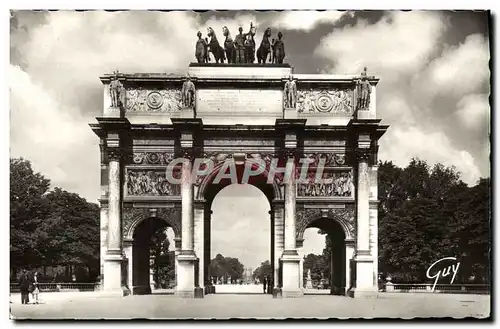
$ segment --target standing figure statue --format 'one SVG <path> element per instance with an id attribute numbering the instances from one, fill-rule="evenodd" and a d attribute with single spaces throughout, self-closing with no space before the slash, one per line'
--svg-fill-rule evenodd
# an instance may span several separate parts
<path id="1" fill-rule="evenodd" d="M 206 63 L 207 57 L 207 52 L 208 46 L 206 42 L 202 37 L 202 34 L 199 30 L 197 33 L 198 39 L 196 45 L 195 56 L 199 64 L 200 63 Z"/>
<path id="2" fill-rule="evenodd" d="M 271 37 L 271 29 L 267 28 L 264 33 L 261 43 L 257 51 L 257 59 L 259 64 L 264 64 L 267 62 L 267 58 L 270 53 L 271 53 L 271 45 L 269 41 L 269 37 Z"/>
<path id="3" fill-rule="evenodd" d="M 371 86 L 367 76 L 367 68 L 365 67 L 363 72 L 361 73 L 361 77 L 356 80 L 357 89 L 356 87 L 357 99 L 357 109 L 366 110 L 369 108 L 371 90 Z"/>
<path id="4" fill-rule="evenodd" d="M 113 71 L 114 75 L 110 78 L 109 90 L 111 101 L 111 108 L 121 109 L 124 104 L 124 99 L 125 91 L 123 86 L 118 77 L 118 71 Z"/>
<path id="5" fill-rule="evenodd" d="M 272 64 L 276 63 L 276 51 L 275 44 L 275 40 L 273 37 L 271 44 L 271 62 Z"/>
<path id="6" fill-rule="evenodd" d="M 182 105 L 186 108 L 190 108 L 194 109 L 195 105 L 195 87 L 189 75 L 186 75 L 186 80 L 183 84 L 182 89 Z"/>
<path id="7" fill-rule="evenodd" d="M 292 75 L 290 75 L 288 80 L 285 84 L 284 88 L 285 100 L 285 108 L 295 108 L 296 106 L 297 92 L 297 87 Z"/>
<path id="8" fill-rule="evenodd" d="M 234 43 L 236 54 L 236 63 L 246 63 L 245 52 L 245 36 L 246 35 L 242 34 L 243 28 L 239 26 L 239 33 L 235 38 Z"/>
<path id="9" fill-rule="evenodd" d="M 215 62 L 218 63 L 224 63 L 225 55 L 224 48 L 221 47 L 218 41 L 214 30 L 210 27 L 207 30 L 207 34 L 210 38 L 209 47 L 209 52 L 211 52 L 214 56 Z"/>
<path id="10" fill-rule="evenodd" d="M 255 42 L 254 37 L 256 33 L 256 27 L 254 27 L 252 21 L 251 23 L 249 32 L 246 34 L 245 39 L 246 59 L 246 63 L 254 63 L 255 59 Z"/>
<path id="11" fill-rule="evenodd" d="M 278 64 L 282 64 L 285 56 L 285 48 L 284 43 L 282 39 L 283 36 L 281 32 L 279 32 L 278 35 L 278 40 L 276 40 L 274 47 L 276 55 L 275 54 L 276 60 L 276 61 Z"/>
<path id="12" fill-rule="evenodd" d="M 227 61 L 227 62 L 232 64 L 237 62 L 236 61 L 236 51 L 234 43 L 232 38 L 230 32 L 226 26 L 224 26 L 222 30 L 223 30 L 223 34 L 226 38 L 224 42 L 224 47 L 226 55 Z"/>

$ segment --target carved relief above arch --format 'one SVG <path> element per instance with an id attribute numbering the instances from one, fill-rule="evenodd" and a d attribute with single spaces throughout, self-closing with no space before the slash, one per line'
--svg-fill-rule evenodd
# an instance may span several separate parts
<path id="1" fill-rule="evenodd" d="M 345 239 L 353 239 L 356 237 L 355 226 L 355 214 L 354 207 L 348 205 L 344 208 L 307 208 L 297 209 L 296 214 L 296 240 L 302 240 L 305 230 L 315 221 L 321 218 L 328 218 L 337 221 L 343 229 L 345 235 Z"/>
<path id="2" fill-rule="evenodd" d="M 133 239 L 133 235 L 136 228 L 143 220 L 150 218 L 156 218 L 165 221 L 173 230 L 176 238 L 181 236 L 181 209 L 177 207 L 173 207 L 171 208 L 124 208 L 122 215 L 122 233 L 124 239 Z"/>
<path id="3" fill-rule="evenodd" d="M 204 152 L 205 158 L 211 159 L 214 166 L 210 173 L 205 175 L 201 175 L 196 179 L 195 184 L 199 187 L 195 197 L 198 201 L 204 199 L 207 188 L 216 177 L 219 172 L 225 165 L 225 161 L 235 161 L 235 154 L 231 153 L 207 152 L 205 154 Z M 248 153 L 246 154 L 242 153 L 242 162 L 251 161 L 255 159 L 262 159 L 267 166 L 274 153 Z M 282 193 L 280 185 L 281 185 L 280 181 L 276 178 L 280 175 L 276 175 L 273 183 L 274 199 L 282 199 Z M 267 178 L 270 173 L 267 167 L 263 169 L 262 175 Z"/>

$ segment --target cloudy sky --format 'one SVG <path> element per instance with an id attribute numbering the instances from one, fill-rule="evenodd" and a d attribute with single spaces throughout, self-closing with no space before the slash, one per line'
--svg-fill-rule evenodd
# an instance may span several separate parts
<path id="1" fill-rule="evenodd" d="M 98 77 L 115 69 L 125 72 L 185 72 L 193 57 L 197 30 L 204 32 L 210 25 L 217 33 L 225 24 L 235 36 L 240 25 L 247 30 L 251 21 L 257 26 L 257 43 L 266 27 L 271 27 L 274 37 L 280 30 L 284 35 L 287 54 L 285 61 L 291 64 L 297 73 L 357 74 L 367 65 L 370 74 L 381 78 L 377 93 L 378 116 L 391 127 L 381 141 L 380 158 L 404 166 L 415 156 L 434 164 L 438 162 L 454 166 L 460 171 L 465 182 L 473 184 L 481 177 L 489 177 L 489 131 L 490 108 L 488 100 L 490 89 L 488 21 L 486 12 L 373 11 L 367 12 L 304 11 L 300 12 L 151 12 L 141 11 L 119 12 L 39 12 L 20 11 L 12 13 L 9 78 L 10 92 L 10 157 L 23 157 L 31 160 L 35 169 L 51 179 L 53 185 L 78 193 L 95 203 L 99 195 L 99 156 L 98 139 L 88 127 L 102 112 L 102 87 Z M 214 252 L 240 258 L 246 265 L 254 267 L 261 261 L 268 259 L 269 207 L 260 191 L 250 188 L 230 187 L 219 194 L 214 205 Z M 306 233 L 305 248 L 321 252 L 322 238 L 306 239 L 316 233 Z M 257 225 L 266 228 L 251 235 Z"/>

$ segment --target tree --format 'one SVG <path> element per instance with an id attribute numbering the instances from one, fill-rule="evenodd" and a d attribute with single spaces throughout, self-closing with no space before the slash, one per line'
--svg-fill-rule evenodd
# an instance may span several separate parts
<path id="1" fill-rule="evenodd" d="M 173 253 L 169 251 L 170 242 L 169 241 L 165 229 L 159 229 L 153 233 L 150 242 L 150 254 L 153 259 L 153 263 L 151 266 L 153 270 L 153 275 L 156 286 L 159 287 L 162 285 L 162 282 L 168 282 L 172 279 L 171 277 L 173 268 L 175 273 L 175 262 L 172 258 Z"/>
<path id="2" fill-rule="evenodd" d="M 219 278 L 221 277 L 235 279 L 242 279 L 244 271 L 244 265 L 240 263 L 237 258 L 225 257 L 220 254 L 218 254 L 215 258 L 211 260 L 209 267 L 209 272 L 211 276 Z"/>
<path id="3" fill-rule="evenodd" d="M 309 270 L 311 270 L 311 279 L 314 281 L 319 281 L 323 278 L 329 278 L 330 276 L 329 263 L 324 255 L 316 255 L 311 253 L 304 257 L 303 267 L 303 271 L 304 281 L 307 279 L 307 275 Z"/>
<path id="4" fill-rule="evenodd" d="M 272 278 L 273 277 L 272 268 L 271 264 L 269 260 L 265 260 L 267 261 L 261 262 L 260 266 L 255 269 L 253 273 L 253 275 L 254 281 L 257 277 L 261 282 L 263 282 L 265 277 L 268 276 L 266 277 Z"/>
<path id="5" fill-rule="evenodd" d="M 425 276 L 427 268 L 436 261 L 446 256 L 455 256 L 461 260 L 461 272 L 458 279 L 464 281 L 470 276 L 477 276 L 487 280 L 488 273 L 490 236 L 489 232 L 490 186 L 489 179 L 480 181 L 478 185 L 470 188 L 460 180 L 460 174 L 452 167 L 446 167 L 438 163 L 431 168 L 423 161 L 413 158 L 406 168 L 400 168 L 389 162 L 380 163 L 378 171 L 379 215 L 379 264 L 381 272 L 391 275 L 398 282 L 418 282 L 429 281 Z"/>
<path id="6" fill-rule="evenodd" d="M 19 267 L 28 267 L 41 265 L 43 256 L 38 249 L 40 236 L 39 227 L 47 215 L 49 210 L 44 196 L 49 189 L 50 181 L 40 174 L 34 172 L 30 162 L 21 158 L 16 159 L 10 159 L 10 260 L 15 274 Z"/>
<path id="7" fill-rule="evenodd" d="M 49 210 L 49 214 L 39 227 L 40 236 L 42 237 L 39 241 L 38 249 L 42 252 L 45 260 L 45 265 L 58 265 L 63 264 L 69 266 L 69 272 L 72 272 L 72 266 L 85 267 L 95 276 L 99 271 L 100 234 L 99 219 L 99 207 L 95 204 L 88 202 L 77 194 L 68 192 L 59 188 L 56 188 L 45 196 Z"/>

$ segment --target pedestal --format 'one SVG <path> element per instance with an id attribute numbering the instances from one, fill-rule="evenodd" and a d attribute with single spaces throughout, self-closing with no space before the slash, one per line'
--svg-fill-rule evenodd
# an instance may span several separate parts
<path id="1" fill-rule="evenodd" d="M 129 295 L 130 293 L 129 289 L 125 287 L 122 283 L 122 274 L 123 256 L 120 254 L 107 254 L 104 260 L 104 282 L 103 289 L 101 295 L 113 297 L 121 296 L 120 297 Z"/>
<path id="2" fill-rule="evenodd" d="M 286 108 L 285 106 L 284 111 L 284 119 L 298 119 L 298 113 L 296 108 Z"/>
<path id="3" fill-rule="evenodd" d="M 374 285 L 373 278 L 374 260 L 372 256 L 366 255 L 361 254 L 356 256 L 355 260 L 356 264 L 356 287 L 349 292 L 349 297 L 364 298 L 378 298 L 378 285 Z"/>
<path id="4" fill-rule="evenodd" d="M 195 280 L 195 264 L 197 260 L 196 256 L 192 253 L 183 253 L 181 250 L 181 254 L 178 257 L 178 262 L 177 287 L 176 294 L 181 297 L 190 298 L 194 298 Z"/>
<path id="5" fill-rule="evenodd" d="M 180 117 L 184 119 L 185 118 L 193 118 L 195 117 L 194 113 L 194 109 L 192 108 L 183 107 L 182 109 L 181 107 L 180 113 L 181 113 Z"/>
<path id="6" fill-rule="evenodd" d="M 296 252 L 292 251 L 285 251 L 281 259 L 283 268 L 283 278 L 282 295 L 284 298 L 293 297 L 300 297 L 304 294 L 300 286 L 300 262 L 301 258 Z"/>

